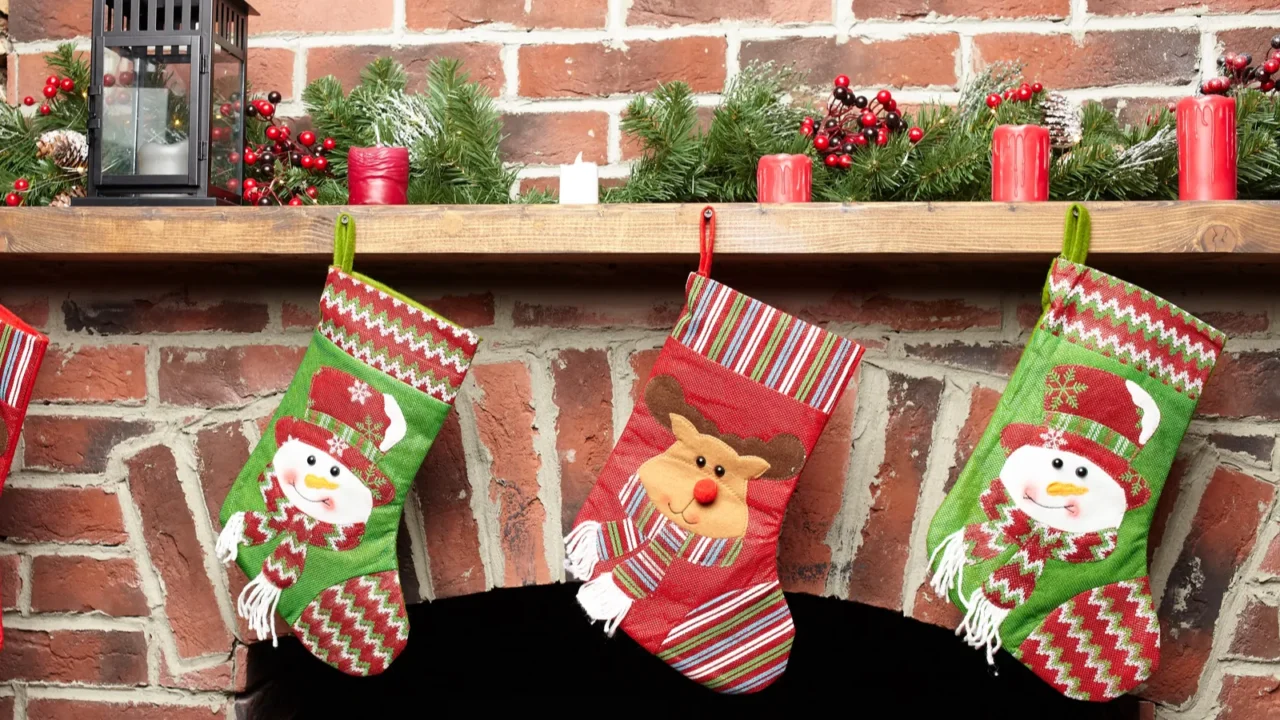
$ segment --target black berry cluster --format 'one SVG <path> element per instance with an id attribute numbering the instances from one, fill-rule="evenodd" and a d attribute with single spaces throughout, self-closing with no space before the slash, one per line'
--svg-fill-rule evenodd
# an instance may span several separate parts
<path id="1" fill-rule="evenodd" d="M 834 78 L 834 89 L 825 115 L 820 124 L 811 117 L 806 117 L 800 126 L 801 133 L 813 139 L 813 146 L 823 158 L 824 165 L 848 169 L 853 163 L 853 153 L 872 144 L 882 146 L 888 143 L 891 133 L 902 130 L 906 125 L 889 90 L 882 89 L 873 97 L 859 95 L 850 89 L 850 78 L 844 74 Z M 919 127 L 912 127 L 907 131 L 911 143 L 919 142 L 925 134 Z"/>
<path id="2" fill-rule="evenodd" d="M 1243 89 L 1254 87 L 1263 92 L 1272 92 L 1276 90 L 1276 76 L 1280 71 L 1280 34 L 1271 39 L 1266 60 L 1254 66 L 1254 57 L 1249 53 L 1226 52 L 1217 59 L 1217 65 L 1221 74 L 1202 83 L 1201 90 L 1204 94 L 1226 94 L 1233 89 Z"/>

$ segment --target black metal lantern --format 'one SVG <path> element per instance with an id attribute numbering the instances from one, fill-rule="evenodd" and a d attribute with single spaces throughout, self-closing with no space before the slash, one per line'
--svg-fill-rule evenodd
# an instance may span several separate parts
<path id="1" fill-rule="evenodd" d="M 256 13 L 244 0 L 93 0 L 89 133 L 90 153 L 87 197 L 73 201 L 76 205 L 210 205 L 239 203 L 243 177 L 244 117 L 247 17 Z"/>

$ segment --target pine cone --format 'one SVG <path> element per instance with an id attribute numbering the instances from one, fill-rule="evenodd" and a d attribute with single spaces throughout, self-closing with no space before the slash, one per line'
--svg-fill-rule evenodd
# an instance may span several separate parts
<path id="1" fill-rule="evenodd" d="M 80 198 L 85 196 L 85 188 L 81 185 L 75 185 L 67 191 L 61 193 L 53 198 L 50 202 L 49 207 L 69 207 L 71 203 L 71 198 Z"/>
<path id="2" fill-rule="evenodd" d="M 1069 149 L 1079 143 L 1082 138 L 1082 128 L 1079 108 L 1065 96 L 1059 93 L 1050 93 L 1044 102 L 1044 122 L 1049 132 L 1052 147 L 1060 149 Z"/>
<path id="3" fill-rule="evenodd" d="M 60 168 L 67 171 L 82 174 L 86 173 L 89 147 L 84 134 L 71 130 L 54 130 L 42 134 L 37 144 L 37 156 L 41 159 L 51 159 Z"/>

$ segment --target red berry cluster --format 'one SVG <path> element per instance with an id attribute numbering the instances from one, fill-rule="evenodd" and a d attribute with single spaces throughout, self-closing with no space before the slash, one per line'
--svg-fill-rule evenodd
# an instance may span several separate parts
<path id="1" fill-rule="evenodd" d="M 1004 101 L 1019 102 L 1030 102 L 1034 96 L 1041 94 L 1045 89 L 1041 82 L 1027 83 L 1023 82 L 1019 87 L 1006 89 L 1002 94 L 992 93 L 987 96 L 986 103 L 993 110 L 999 107 Z"/>
<path id="2" fill-rule="evenodd" d="M 883 89 L 870 99 L 850 90 L 850 78 L 844 74 L 834 78 L 834 89 L 820 128 L 812 117 L 806 117 L 801 124 L 800 132 L 807 137 L 813 137 L 813 147 L 822 155 L 825 166 L 847 169 L 852 166 L 854 152 L 873 143 L 879 146 L 887 145 L 891 133 L 902 129 L 905 124 L 890 91 Z M 908 137 L 913 144 L 919 142 L 925 134 L 918 126 L 908 129 Z"/>
<path id="3" fill-rule="evenodd" d="M 1255 66 L 1251 53 L 1242 53 L 1228 52 L 1217 59 L 1217 66 L 1223 74 L 1202 83 L 1201 90 L 1203 94 L 1226 94 L 1233 88 L 1245 89 L 1253 86 L 1264 92 L 1276 91 L 1277 82 L 1275 77 L 1280 71 L 1280 34 L 1271 39 L 1267 60 Z"/>
<path id="4" fill-rule="evenodd" d="M 277 162 L 304 169 L 311 173 L 324 175 L 329 167 L 328 152 L 336 149 L 336 141 L 328 136 L 321 141 L 310 129 L 299 133 L 295 139 L 289 125 L 275 116 L 276 106 L 282 98 L 280 92 L 272 91 L 265 98 L 250 101 L 245 110 L 247 116 L 263 118 L 268 124 L 263 133 L 268 142 L 245 146 L 243 156 L 247 176 L 243 183 L 243 197 L 246 202 L 263 206 L 276 205 L 299 206 L 305 204 L 304 197 L 313 202 L 318 194 L 317 188 L 310 184 L 300 188 L 290 187 L 283 172 L 278 169 Z M 234 179 L 228 182 L 229 189 L 236 191 Z M 231 157 L 232 162 L 238 162 L 240 157 Z"/>
<path id="5" fill-rule="evenodd" d="M 23 201 L 23 193 L 27 192 L 30 188 L 29 180 L 25 178 L 17 178 L 13 184 L 14 192 L 9 192 L 5 197 L 5 203 L 7 206 L 14 207 L 21 205 Z"/>
<path id="6" fill-rule="evenodd" d="M 48 115 L 53 111 L 50 103 L 55 101 L 60 92 L 69 94 L 74 92 L 76 88 L 74 80 L 68 76 L 64 78 L 57 75 L 51 75 L 46 78 L 46 83 L 42 93 L 45 99 L 39 108 L 40 115 Z M 33 106 L 37 100 L 31 96 L 25 96 L 22 103 L 27 106 Z"/>

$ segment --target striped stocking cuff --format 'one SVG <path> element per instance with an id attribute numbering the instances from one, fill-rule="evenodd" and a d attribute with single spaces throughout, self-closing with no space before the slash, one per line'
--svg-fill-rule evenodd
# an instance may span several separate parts
<path id="1" fill-rule="evenodd" d="M 701 275 L 691 273 L 684 309 L 672 333 L 673 338 L 689 349 L 751 380 L 829 415 L 865 350 L 860 345 L 781 311 Z"/>
<path id="2" fill-rule="evenodd" d="M 47 337 L 25 323 L 4 307 L 0 305 L 0 484 L 7 475 L 33 389 L 36 376 L 49 342 Z"/>

